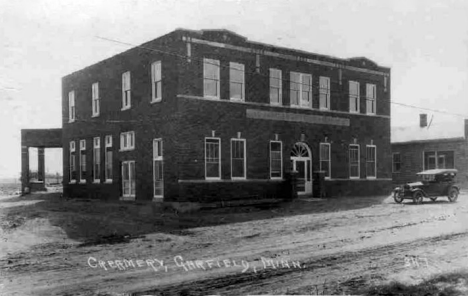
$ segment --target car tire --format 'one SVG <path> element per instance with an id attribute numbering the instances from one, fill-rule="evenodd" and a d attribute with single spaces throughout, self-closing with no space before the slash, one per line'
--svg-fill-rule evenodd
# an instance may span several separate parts
<path id="1" fill-rule="evenodd" d="M 437 197 L 430 197 L 431 201 L 435 202 L 437 199 Z"/>
<path id="2" fill-rule="evenodd" d="M 416 204 L 422 204 L 423 200 L 423 196 L 424 197 L 422 192 L 420 191 L 416 191 L 413 195 L 413 202 Z"/>
<path id="3" fill-rule="evenodd" d="M 453 187 L 449 189 L 448 194 L 448 200 L 451 202 L 455 202 L 457 200 L 459 192 L 456 188 Z"/>
<path id="4" fill-rule="evenodd" d="M 402 203 L 403 199 L 404 198 L 400 197 L 399 193 L 394 193 L 394 201 L 397 203 Z"/>

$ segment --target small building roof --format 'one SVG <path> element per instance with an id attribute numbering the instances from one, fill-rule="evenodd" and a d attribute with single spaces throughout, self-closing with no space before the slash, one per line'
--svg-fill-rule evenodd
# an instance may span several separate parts
<path id="1" fill-rule="evenodd" d="M 417 124 L 412 126 L 399 126 L 391 127 L 391 143 L 423 142 L 427 141 L 448 140 L 456 140 L 465 139 L 465 126 L 463 121 L 443 122 L 433 123 L 426 127 L 421 127 Z"/>
<path id="2" fill-rule="evenodd" d="M 417 175 L 432 175 L 448 173 L 455 173 L 459 172 L 455 169 L 430 169 L 432 170 L 428 170 L 417 173 Z"/>

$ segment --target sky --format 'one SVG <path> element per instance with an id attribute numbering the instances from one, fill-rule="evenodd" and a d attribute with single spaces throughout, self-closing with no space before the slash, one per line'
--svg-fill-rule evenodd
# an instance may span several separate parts
<path id="1" fill-rule="evenodd" d="M 228 29 L 246 37 L 250 40 L 344 58 L 363 56 L 391 69 L 391 98 L 393 102 L 468 116 L 468 17 L 468 1 L 426 0 L 362 1 L 356 0 L 247 0 L 243 1 L 209 0 L 106 0 L 82 0 L 78 1 L 58 0 L 0 0 L 0 140 L 0 178 L 18 176 L 21 169 L 20 130 L 24 128 L 61 128 L 61 77 L 126 50 L 128 46 L 103 40 L 98 36 L 138 45 L 179 28 L 196 29 Z M 443 114 L 392 104 L 392 126 L 417 124 L 420 113 L 428 113 L 435 123 L 464 117 Z M 49 172 L 61 171 L 61 151 L 46 151 L 46 167 Z"/>

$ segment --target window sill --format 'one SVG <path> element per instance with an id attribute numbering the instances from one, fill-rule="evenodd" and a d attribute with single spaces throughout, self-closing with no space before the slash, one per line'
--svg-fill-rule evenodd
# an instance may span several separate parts
<path id="1" fill-rule="evenodd" d="M 95 180 L 94 179 L 93 184 L 99 184 L 102 182 L 99 180 Z"/>
<path id="2" fill-rule="evenodd" d="M 285 180 L 281 177 L 270 177 L 270 180 L 277 181 L 283 181 Z"/>
<path id="3" fill-rule="evenodd" d="M 376 179 L 376 177 L 366 177 L 366 179 L 372 180 Z"/>
<path id="4" fill-rule="evenodd" d="M 104 183 L 107 184 L 112 184 L 113 182 L 113 180 L 108 179 L 107 181 L 106 179 Z"/>
<path id="5" fill-rule="evenodd" d="M 74 120 L 69 120 L 68 123 L 72 123 L 76 121 Z"/>
<path id="6" fill-rule="evenodd" d="M 349 110 L 349 113 L 355 114 L 359 114 L 361 112 L 359 110 L 355 111 Z"/>
<path id="7" fill-rule="evenodd" d="M 79 183 L 80 184 L 86 184 L 86 180 L 82 181 L 84 180 L 80 180 Z"/>
<path id="8" fill-rule="evenodd" d="M 231 98 L 230 97 L 230 101 L 237 102 L 245 102 L 245 99 Z"/>
<path id="9" fill-rule="evenodd" d="M 330 111 L 330 108 L 322 107 L 320 107 L 319 110 L 324 111 Z"/>
<path id="10" fill-rule="evenodd" d="M 270 102 L 270 105 L 273 106 L 282 106 L 282 102 L 276 103 Z"/>
<path id="11" fill-rule="evenodd" d="M 220 178 L 216 177 L 217 178 L 213 177 L 206 177 L 205 180 L 208 181 L 218 181 L 222 179 L 219 177 Z"/>
<path id="12" fill-rule="evenodd" d="M 131 107 L 132 106 L 126 106 L 128 107 L 123 107 L 122 106 L 121 111 L 129 110 Z"/>
<path id="13" fill-rule="evenodd" d="M 158 103 L 162 101 L 162 98 L 157 98 L 159 99 L 152 99 L 150 102 L 151 104 L 156 103 Z"/>
<path id="14" fill-rule="evenodd" d="M 72 180 L 68 182 L 70 183 L 68 184 L 76 184 L 76 180 Z"/>
<path id="15" fill-rule="evenodd" d="M 92 114 L 92 116 L 90 117 L 94 118 L 99 117 L 100 114 Z"/>
<path id="16" fill-rule="evenodd" d="M 154 196 L 152 201 L 155 202 L 159 202 L 163 201 L 163 196 Z"/>
<path id="17" fill-rule="evenodd" d="M 220 100 L 220 97 L 208 96 L 204 96 L 205 99 L 216 100 Z"/>
<path id="18" fill-rule="evenodd" d="M 244 177 L 232 177 L 231 175 L 231 180 L 245 180 L 248 178 Z"/>
<path id="19" fill-rule="evenodd" d="M 133 146 L 133 148 L 121 149 L 118 151 L 121 152 L 131 151 L 135 149 Z"/>
<path id="20" fill-rule="evenodd" d="M 128 196 L 121 196 L 119 199 L 119 200 L 124 201 L 135 201 L 135 195 L 130 195 Z"/>
<path id="21" fill-rule="evenodd" d="M 360 179 L 360 177 L 349 177 L 350 180 L 353 180 Z"/>

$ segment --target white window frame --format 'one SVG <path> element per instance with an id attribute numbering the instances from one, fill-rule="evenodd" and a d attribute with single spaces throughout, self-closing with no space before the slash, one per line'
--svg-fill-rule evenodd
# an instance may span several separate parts
<path id="1" fill-rule="evenodd" d="M 272 139 L 269 143 L 270 165 L 270 179 L 275 180 L 282 180 L 283 178 L 283 148 L 282 141 L 276 141 L 278 140 L 273 141 Z M 281 174 L 280 177 L 276 177 L 272 176 L 272 152 L 271 147 L 272 143 L 279 143 L 280 145 L 280 159 L 281 163 L 280 174 Z"/>
<path id="2" fill-rule="evenodd" d="M 244 64 L 234 62 L 230 62 L 229 70 L 230 94 L 230 100 L 235 101 L 245 101 L 245 68 Z M 232 91 L 231 84 L 234 84 L 233 83 L 237 84 L 241 84 L 241 98 L 234 98 L 232 95 Z M 242 76 L 241 81 L 235 81 L 232 79 L 233 75 L 232 71 L 238 71 L 242 73 Z"/>
<path id="3" fill-rule="evenodd" d="M 122 73 L 122 109 L 120 110 L 126 110 L 131 108 L 131 75 L 130 71 L 129 71 Z M 126 95 L 128 91 L 128 104 L 126 104 Z"/>
<path id="4" fill-rule="evenodd" d="M 92 84 L 92 117 L 96 117 L 100 115 L 100 106 L 99 87 L 99 82 L 96 82 Z"/>
<path id="5" fill-rule="evenodd" d="M 121 171 L 122 169 L 122 197 L 125 198 L 129 198 L 134 199 L 136 195 L 136 176 L 133 175 L 130 169 L 130 164 L 133 163 L 133 166 L 135 171 L 135 175 L 136 175 L 136 164 L 134 160 L 130 160 L 126 161 L 123 161 Z M 128 165 L 129 166 L 128 170 L 129 174 L 129 189 L 130 193 L 129 194 L 125 194 L 124 187 L 125 183 L 124 185 L 124 171 L 123 167 L 124 165 Z M 132 176 L 134 181 L 133 191 L 133 195 L 132 192 L 132 181 Z"/>
<path id="6" fill-rule="evenodd" d="M 151 101 L 152 103 L 156 102 L 160 102 L 162 99 L 162 65 L 161 61 L 156 61 L 151 64 L 151 72 L 152 92 L 152 99 Z M 160 91 L 158 94 L 157 89 L 157 85 L 160 85 Z"/>
<path id="7" fill-rule="evenodd" d="M 71 123 L 75 121 L 76 120 L 76 116 L 75 97 L 75 91 L 73 90 L 68 93 L 68 97 L 69 113 L 69 123 Z"/>
<path id="8" fill-rule="evenodd" d="M 349 112 L 352 113 L 360 113 L 360 86 L 359 82 L 355 81 L 349 81 L 348 85 L 349 87 Z M 357 93 L 358 94 L 352 94 L 351 91 L 351 85 L 354 84 L 356 85 Z M 352 109 L 352 105 L 351 103 L 353 99 L 356 104 L 356 109 L 358 110 L 354 110 Z"/>
<path id="9" fill-rule="evenodd" d="M 366 145 L 366 178 L 369 179 L 376 179 L 377 177 L 377 150 L 376 145 Z M 369 148 L 373 148 L 374 150 L 374 168 L 375 176 L 369 176 L 369 172 L 367 170 L 367 163 L 369 162 L 367 158 L 368 153 L 367 150 Z"/>
<path id="10" fill-rule="evenodd" d="M 376 113 L 377 92 L 376 85 L 367 83 L 366 86 L 366 114 L 371 115 L 375 115 Z M 372 109 L 374 110 L 369 110 Z"/>
<path id="11" fill-rule="evenodd" d="M 105 138 L 105 182 L 108 183 L 112 183 L 113 179 L 113 156 L 114 158 L 112 147 L 113 143 L 112 142 L 112 135 L 106 135 Z M 112 174 L 111 178 L 109 178 L 108 173 L 108 167 L 110 163 L 111 173 Z M 108 156 L 107 152 L 110 151 L 112 152 L 112 158 L 108 160 Z"/>
<path id="12" fill-rule="evenodd" d="M 127 132 L 122 132 L 120 135 L 120 151 L 125 151 L 134 150 L 135 146 L 135 132 L 133 131 L 129 131 Z"/>
<path id="13" fill-rule="evenodd" d="M 86 141 L 87 140 L 83 139 L 79 141 L 80 145 L 79 162 L 79 183 L 86 183 L 86 177 L 87 177 L 86 175 L 84 180 L 82 177 L 82 172 L 83 174 L 82 165 L 82 154 L 84 154 L 86 156 Z M 84 168 L 85 168 L 84 172 L 86 173 L 88 171 L 87 164 L 87 160 L 85 156 Z M 84 152 L 84 153 L 81 152 L 85 151 Z"/>
<path id="14" fill-rule="evenodd" d="M 401 167 L 402 163 L 401 158 L 401 153 L 399 152 L 395 152 L 397 153 L 392 153 L 392 173 L 400 173 L 401 171 Z M 395 155 L 399 155 L 399 159 L 400 169 L 398 170 L 399 171 L 395 170 Z M 424 160 L 423 161 L 424 163 Z"/>
<path id="15" fill-rule="evenodd" d="M 269 71 L 269 89 L 270 105 L 281 106 L 282 104 L 282 71 L 278 69 L 274 68 L 270 68 Z M 278 97 L 278 102 L 274 102 L 272 101 L 271 90 L 272 88 L 276 90 L 278 90 L 278 94 L 279 98 Z M 272 80 L 273 79 L 277 79 L 279 83 L 279 87 L 273 87 L 271 82 Z M 278 73 L 279 78 L 273 77 L 272 78 L 272 74 L 273 72 Z"/>
<path id="16" fill-rule="evenodd" d="M 349 161 L 348 159 L 349 173 L 349 178 L 352 179 L 359 179 L 360 177 L 360 164 L 361 166 L 360 159 L 360 145 L 358 144 L 350 144 L 348 148 L 348 155 Z M 357 160 L 358 166 L 357 164 L 358 170 L 358 176 L 351 176 L 351 147 L 356 147 L 358 152 L 357 159 L 358 157 L 358 162 Z"/>
<path id="17" fill-rule="evenodd" d="M 290 106 L 311 109 L 313 106 L 313 82 L 312 78 L 313 78 L 311 74 L 297 72 L 291 71 L 290 74 Z M 309 91 L 310 95 L 310 101 L 307 105 L 303 103 L 305 102 L 303 98 L 303 89 L 305 85 L 303 82 L 304 77 L 310 77 L 310 87 Z M 298 104 L 293 104 L 292 97 L 291 93 L 293 92 L 292 85 L 292 83 L 295 83 L 299 85 L 299 91 L 298 89 L 299 95 L 298 100 L 299 100 Z M 294 75 L 298 75 L 299 77 L 299 83 L 293 81 L 292 76 Z"/>
<path id="18" fill-rule="evenodd" d="M 204 144 L 204 152 L 205 158 L 204 156 L 205 162 L 205 179 L 208 180 L 220 180 L 221 178 L 221 138 L 217 137 L 205 137 Z M 218 173 L 219 177 L 207 177 L 207 140 L 217 140 L 218 142 L 218 156 L 219 154 L 218 161 L 219 159 L 218 166 Z"/>
<path id="19" fill-rule="evenodd" d="M 69 160 L 69 175 L 70 173 L 69 179 L 69 183 L 76 183 L 76 142 L 74 141 L 70 141 L 70 145 Z M 75 178 L 71 178 L 73 177 L 73 172 L 75 172 Z M 72 159 L 73 156 L 73 162 L 71 161 Z"/>
<path id="20" fill-rule="evenodd" d="M 323 171 L 322 162 L 323 161 L 327 161 L 328 163 L 328 168 L 329 176 L 325 176 L 325 179 L 330 179 L 331 177 L 331 144 L 326 142 L 323 142 L 319 144 L 319 149 L 320 167 L 320 171 Z M 322 158 L 322 154 L 321 152 L 322 146 L 328 146 L 328 160 L 323 160 Z"/>
<path id="21" fill-rule="evenodd" d="M 163 198 L 164 194 L 164 176 L 163 172 L 164 170 L 163 153 L 164 149 L 163 148 L 163 142 L 162 138 L 156 138 L 158 139 L 153 139 L 153 198 Z M 161 194 L 159 195 L 156 194 L 156 181 L 155 170 L 156 162 L 161 162 L 161 175 L 162 173 L 161 180 L 162 184 L 161 185 Z M 157 142 L 160 142 L 160 149 L 159 153 L 156 153 Z"/>
<path id="22" fill-rule="evenodd" d="M 101 154 L 100 137 L 94 137 L 93 140 L 93 179 L 94 183 L 100 183 L 101 179 Z M 97 159 L 96 155 L 100 156 L 99 157 L 99 163 L 97 163 Z M 96 165 L 98 165 L 99 166 L 98 171 L 96 171 Z M 97 180 L 96 178 L 97 174 L 99 174 L 99 178 Z"/>
<path id="23" fill-rule="evenodd" d="M 230 144 L 231 144 L 230 150 L 231 170 L 231 179 L 236 180 L 243 180 L 247 179 L 247 174 L 246 169 L 247 171 L 246 162 L 246 157 L 247 159 L 246 150 L 246 139 L 240 138 L 231 138 Z M 243 152 L 244 157 L 243 162 L 243 176 L 238 176 L 234 177 L 233 174 L 233 142 L 242 142 L 243 144 Z"/>
<path id="24" fill-rule="evenodd" d="M 204 58 L 203 61 L 203 93 L 205 98 L 216 99 L 220 100 L 220 85 L 221 81 L 220 76 L 220 62 L 219 60 Z M 205 79 L 217 81 L 216 88 L 217 86 L 217 94 L 216 96 L 208 95 L 206 93 L 207 89 L 205 87 Z M 214 79 L 210 77 L 206 77 L 206 66 L 209 65 L 217 66 L 217 70 L 216 79 Z"/>
<path id="25" fill-rule="evenodd" d="M 320 76 L 319 79 L 319 109 L 322 110 L 329 110 L 331 109 L 330 104 L 331 91 L 330 84 L 330 77 Z M 325 96 L 325 107 L 322 103 L 322 96 Z"/>

